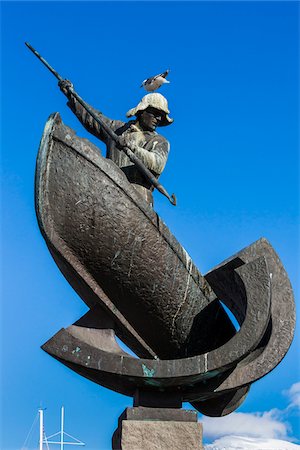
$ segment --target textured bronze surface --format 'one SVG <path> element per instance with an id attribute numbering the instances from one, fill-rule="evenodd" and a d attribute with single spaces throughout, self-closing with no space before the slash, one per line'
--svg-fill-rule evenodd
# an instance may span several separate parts
<path id="1" fill-rule="evenodd" d="M 259 240 L 215 268 L 205 276 L 201 275 L 185 251 L 159 217 L 130 184 L 120 169 L 112 162 L 102 157 L 98 148 L 86 140 L 76 136 L 73 130 L 63 125 L 57 113 L 49 118 L 40 147 L 36 175 L 36 208 L 39 225 L 51 253 L 63 274 L 91 310 L 72 326 L 61 330 L 43 346 L 44 350 L 86 378 L 114 390 L 135 397 L 135 405 L 179 407 L 182 401 L 190 401 L 195 408 L 207 415 L 218 416 L 228 414 L 238 407 L 247 395 L 251 383 L 265 375 L 277 365 L 287 352 L 293 336 L 295 316 L 292 290 L 286 273 L 271 245 L 264 239 Z M 115 341 L 116 334 L 141 358 L 135 358 L 123 351 Z M 240 324 L 240 331 L 236 331 L 222 305 L 220 300 L 229 308 Z"/>
<path id="2" fill-rule="evenodd" d="M 159 217 L 128 182 L 121 170 L 111 161 L 101 157 L 98 149 L 75 135 L 73 131 L 61 124 L 59 117 L 55 115 L 48 123 L 38 160 L 37 185 L 37 206 L 40 226 L 55 260 L 66 277 L 89 307 L 102 303 L 101 296 L 107 296 L 114 303 L 109 312 L 119 312 L 160 358 L 176 358 L 199 353 L 198 345 L 189 336 L 195 318 L 210 304 L 210 316 L 216 316 L 220 326 L 214 327 L 216 320 L 208 316 L 206 329 L 201 340 L 201 352 L 208 351 L 221 345 L 233 335 L 234 330 L 210 286 L 194 265 L 188 255 Z"/>

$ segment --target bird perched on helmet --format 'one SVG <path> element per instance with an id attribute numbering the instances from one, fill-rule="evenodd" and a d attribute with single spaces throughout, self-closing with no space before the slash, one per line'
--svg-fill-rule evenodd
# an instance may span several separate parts
<path id="1" fill-rule="evenodd" d="M 163 84 L 170 83 L 166 78 L 169 72 L 169 70 L 166 70 L 166 71 L 162 73 L 149 78 L 143 81 L 141 87 L 144 87 L 145 90 L 149 92 L 152 92 L 156 90 L 162 86 Z"/>

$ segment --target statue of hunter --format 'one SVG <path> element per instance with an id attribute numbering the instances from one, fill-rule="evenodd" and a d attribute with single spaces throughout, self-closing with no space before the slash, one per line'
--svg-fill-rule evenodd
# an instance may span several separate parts
<path id="1" fill-rule="evenodd" d="M 127 122 L 109 119 L 100 112 L 89 106 L 91 110 L 95 114 L 113 130 L 119 138 L 117 143 L 110 137 L 80 103 L 76 99 L 67 87 L 73 86 L 69 80 L 63 80 L 58 83 L 61 90 L 68 98 L 68 105 L 83 125 L 87 130 L 106 144 L 107 151 L 106 157 L 114 161 L 121 169 L 125 174 L 128 179 L 148 203 L 153 207 L 153 197 L 152 193 L 154 188 L 150 181 L 145 178 L 135 165 L 122 150 L 124 146 L 128 147 L 142 162 L 153 174 L 157 179 L 162 172 L 166 163 L 170 146 L 168 141 L 154 130 L 158 127 L 170 125 L 173 121 L 169 116 L 168 104 L 166 98 L 158 93 L 151 93 L 144 96 L 136 107 L 131 109 L 126 113 L 127 117 L 134 117 L 136 118 Z"/>

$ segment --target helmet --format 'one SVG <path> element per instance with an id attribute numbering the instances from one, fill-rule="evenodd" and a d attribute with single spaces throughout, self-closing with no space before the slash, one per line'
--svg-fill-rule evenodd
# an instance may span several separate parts
<path id="1" fill-rule="evenodd" d="M 168 103 L 165 97 L 158 93 L 151 93 L 144 96 L 136 107 L 129 110 L 126 115 L 128 117 L 136 116 L 138 112 L 145 111 L 149 106 L 163 112 L 164 114 L 161 121 L 158 126 L 165 126 L 169 125 L 174 121 L 168 115 L 170 112 L 168 108 Z"/>

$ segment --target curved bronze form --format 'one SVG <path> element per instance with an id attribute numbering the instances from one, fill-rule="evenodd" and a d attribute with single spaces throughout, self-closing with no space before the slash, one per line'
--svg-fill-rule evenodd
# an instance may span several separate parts
<path id="1" fill-rule="evenodd" d="M 46 351 L 77 372 L 95 382 L 127 395 L 134 396 L 137 390 L 150 393 L 154 397 L 163 391 L 181 401 L 191 401 L 194 407 L 205 414 L 218 416 L 228 414 L 241 404 L 252 382 L 262 377 L 276 366 L 286 353 L 292 340 L 294 325 L 294 308 L 292 292 L 288 278 L 275 252 L 265 239 L 261 239 L 214 269 L 204 277 L 200 273 L 188 255 L 159 217 L 127 181 L 123 173 L 110 161 L 101 156 L 99 149 L 86 140 L 76 136 L 73 130 L 63 125 L 58 113 L 49 117 L 41 143 L 36 170 L 36 210 L 40 228 L 52 255 L 63 274 L 89 307 L 90 312 L 69 328 L 61 330 L 43 346 Z M 135 358 L 121 350 L 115 339 L 115 333 L 141 358 Z M 240 324 L 240 330 L 236 332 L 220 300 L 230 309 Z"/>

